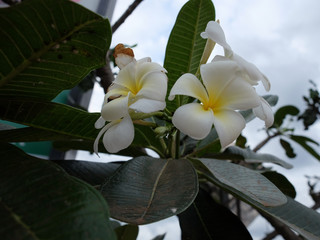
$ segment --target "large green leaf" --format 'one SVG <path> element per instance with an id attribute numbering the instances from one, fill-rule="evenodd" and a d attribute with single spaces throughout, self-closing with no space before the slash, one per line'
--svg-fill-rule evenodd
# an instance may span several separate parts
<path id="1" fill-rule="evenodd" d="M 313 210 L 295 201 L 289 197 L 287 197 L 287 203 L 280 206 L 272 207 L 267 207 L 256 201 L 247 195 L 222 182 L 217 179 L 205 165 L 199 161 L 193 160 L 194 166 L 206 176 L 208 180 L 227 191 L 234 195 L 238 198 L 246 202 L 255 208 L 269 215 L 274 217 L 302 235 L 308 239 L 313 240 L 319 240 L 320 236 L 320 214 Z"/>
<path id="2" fill-rule="evenodd" d="M 198 182 L 197 175 L 191 163 L 187 160 L 175 160 L 157 159 L 149 157 L 138 157 L 123 164 L 101 187 L 101 192 L 106 199 L 110 207 L 111 216 L 116 219 L 133 224 L 145 224 L 161 220 L 177 214 L 183 211 L 192 203 L 196 196 L 198 191 Z"/>
<path id="3" fill-rule="evenodd" d="M 70 1 L 64 0 L 29 0 L 9 8 L 4 8 L 0 9 L 0 63 L 1 67 L 0 80 L 0 96 L 5 97 L 17 97 L 38 98 L 50 100 L 63 90 L 72 88 L 92 70 L 104 65 L 105 63 L 105 57 L 111 41 L 111 32 L 108 20 L 103 18 L 81 6 Z"/>
<path id="4" fill-rule="evenodd" d="M 209 159 L 201 158 L 203 159 L 199 159 L 211 172 L 215 177 L 217 179 L 222 183 L 258 202 L 265 206 L 277 206 L 285 204 L 287 200 L 285 195 L 271 182 L 261 174 L 257 172 L 242 166 L 228 162 L 223 160 Z"/>
<path id="5" fill-rule="evenodd" d="M 101 114 L 95 113 L 91 113 L 69 106 L 62 104 L 50 102 L 43 102 L 35 100 L 4 99 L 0 101 L 0 118 L 6 120 L 30 126 L 33 128 L 26 128 L 0 131 L 0 141 L 16 142 L 29 141 L 63 141 L 66 150 L 71 149 L 79 149 L 93 151 L 93 143 L 99 131 L 93 127 L 95 122 Z M 135 150 L 140 154 L 144 154 L 137 148 L 142 147 L 149 148 L 161 153 L 162 147 L 153 130 L 149 127 L 136 125 L 135 128 L 135 138 L 131 147 L 136 148 L 121 153 L 126 155 L 136 156 Z M 106 152 L 102 145 L 98 151 Z"/>
<path id="6" fill-rule="evenodd" d="M 229 209 L 216 202 L 210 195 L 210 194 L 200 188 L 197 196 L 193 204 L 185 211 L 178 215 L 181 229 L 182 233 L 182 239 L 185 240 L 189 239 L 194 240 L 200 239 L 203 240 L 216 240 L 227 239 L 248 240 L 252 239 L 248 231 L 244 225 L 237 216 L 232 213 Z M 230 226 L 232 226 L 232 230 L 230 230 Z"/>
<path id="7" fill-rule="evenodd" d="M 121 165 L 123 163 L 119 162 L 111 163 L 91 162 L 87 161 L 65 160 L 53 160 L 53 162 L 57 164 L 61 167 L 69 174 L 80 179 L 85 181 L 90 184 L 95 186 L 101 184 L 106 181 L 106 179 L 112 175 Z"/>
<path id="8" fill-rule="evenodd" d="M 308 152 L 318 160 L 320 160 L 320 155 L 307 143 L 312 143 L 318 146 L 319 146 L 319 143 L 318 143 L 312 139 L 304 136 L 294 135 L 289 135 L 290 139 L 297 143 L 301 146 Z"/>
<path id="9" fill-rule="evenodd" d="M 116 239 L 109 222 L 109 218 L 108 207 L 105 201 L 97 191 L 89 185 L 77 179 L 70 176 L 59 167 L 51 162 L 29 156 L 17 148 L 9 144 L 0 144 L 1 163 L 0 172 L 0 231 L 1 239 L 30 239 L 39 240 L 44 239 L 69 240 L 73 239 L 77 240 L 81 239 L 85 240 L 90 239 Z"/>
<path id="10" fill-rule="evenodd" d="M 274 184 L 286 195 L 294 199 L 296 196 L 296 192 L 294 187 L 286 177 L 279 173 L 274 171 L 267 171 L 262 173 L 263 177 L 264 176 Z"/>
<path id="11" fill-rule="evenodd" d="M 180 76 L 185 73 L 191 73 L 195 74 L 199 66 L 200 60 L 205 46 L 206 40 L 201 38 L 200 33 L 204 31 L 208 22 L 215 19 L 215 11 L 211 0 L 190 0 L 183 6 L 178 15 L 174 26 L 171 32 L 166 49 L 164 66 L 168 72 L 168 80 L 169 78 L 168 87 L 169 91 Z M 167 107 L 170 111 L 174 111 L 180 104 L 180 98 L 178 95 L 175 100 L 167 102 Z"/>
<path id="12" fill-rule="evenodd" d="M 0 118 L 6 120 L 30 126 L 60 134 L 66 135 L 73 138 L 94 139 L 98 132 L 94 127 L 94 123 L 98 118 L 100 114 L 93 113 L 89 113 L 85 111 L 62 104 L 29 100 L 22 101 L 14 99 L 4 99 L 0 101 Z"/>

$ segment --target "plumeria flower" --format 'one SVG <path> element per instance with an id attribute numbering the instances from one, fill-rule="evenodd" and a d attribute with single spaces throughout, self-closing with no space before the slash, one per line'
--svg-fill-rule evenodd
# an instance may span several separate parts
<path id="1" fill-rule="evenodd" d="M 134 58 L 132 50 L 130 51 L 121 44 L 116 47 L 115 54 L 115 58 L 120 70 L 116 78 L 106 94 L 100 117 L 95 124 L 95 128 L 102 128 L 97 137 L 94 143 L 94 150 L 97 154 L 99 140 L 103 134 L 103 143 L 108 152 L 114 153 L 126 148 L 131 144 L 134 138 L 134 126 L 130 115 L 138 115 L 135 113 L 151 113 L 165 109 L 166 104 L 165 100 L 167 89 L 167 81 L 166 70 L 158 64 L 151 62 L 151 58 L 145 58 L 138 61 Z M 105 125 L 106 120 L 109 124 Z"/>
<path id="2" fill-rule="evenodd" d="M 235 53 L 233 51 L 228 43 L 227 43 L 224 32 L 219 23 L 220 22 L 210 21 L 207 25 L 205 32 L 201 33 L 201 36 L 207 40 L 207 46 L 212 46 L 206 49 L 207 52 L 203 55 L 207 56 L 201 61 L 206 61 L 208 58 L 212 50 L 214 43 L 216 43 L 223 47 L 224 49 L 225 56 L 221 56 L 217 55 L 212 61 L 218 61 L 233 60 L 239 65 L 240 69 L 244 72 L 246 77 L 244 79 L 253 86 L 258 84 L 260 80 L 265 88 L 268 92 L 270 89 L 270 83 L 267 77 L 253 64 L 247 61 Z M 254 114 L 261 119 L 265 121 L 266 127 L 270 127 L 273 124 L 274 118 L 272 110 L 268 103 L 260 96 L 260 105 L 256 108 L 253 109 Z"/>
<path id="3" fill-rule="evenodd" d="M 238 137 L 245 126 L 245 119 L 235 110 L 247 110 L 259 106 L 260 102 L 259 96 L 248 82 L 243 80 L 243 73 L 237 64 L 233 61 L 216 61 L 206 64 L 200 66 L 200 71 L 203 82 L 203 84 L 192 74 L 188 73 L 181 76 L 176 82 L 172 88 L 169 95 L 169 100 L 173 100 L 176 95 L 186 95 L 198 99 L 199 101 L 180 106 L 175 112 L 172 119 L 173 124 L 182 132 L 197 140 L 205 138 L 210 132 L 213 124 L 214 125 L 219 137 L 222 147 L 225 147 L 231 143 Z"/>

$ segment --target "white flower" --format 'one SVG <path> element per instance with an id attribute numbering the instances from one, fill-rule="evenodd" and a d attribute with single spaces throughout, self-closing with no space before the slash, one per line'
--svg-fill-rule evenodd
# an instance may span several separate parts
<path id="1" fill-rule="evenodd" d="M 236 62 L 239 66 L 241 70 L 245 73 L 245 80 L 253 86 L 258 84 L 259 81 L 261 81 L 265 89 L 268 91 L 270 90 L 270 83 L 267 77 L 262 73 L 260 71 L 255 65 L 247 61 L 235 53 L 233 51 L 228 43 L 227 43 L 224 32 L 219 23 L 214 21 L 210 21 L 207 25 L 205 32 L 201 33 L 201 35 L 204 39 L 208 38 L 208 42 L 214 42 L 220 45 L 224 48 L 225 56 L 215 56 L 214 61 L 219 61 L 232 60 Z M 254 112 L 256 116 L 265 121 L 266 127 L 270 127 L 273 124 L 274 118 L 272 110 L 268 103 L 262 98 L 259 107 L 255 108 Z M 206 52 L 206 57 L 208 54 Z"/>
<path id="2" fill-rule="evenodd" d="M 151 62 L 151 58 L 146 58 L 136 61 L 132 56 L 132 61 L 127 61 L 129 58 L 125 56 L 121 55 L 119 56 L 124 57 L 125 61 L 117 61 L 121 63 L 121 69 L 114 82 L 107 92 L 101 112 L 101 116 L 97 121 L 95 125 L 96 128 L 102 128 L 97 137 L 94 144 L 94 151 L 98 153 L 98 145 L 100 137 L 104 134 L 103 143 L 108 152 L 114 153 L 130 146 L 134 138 L 134 128 L 130 113 L 134 113 L 138 112 L 145 113 L 150 113 L 165 109 L 166 104 L 165 100 L 167 89 L 167 81 L 166 70 L 158 64 Z M 104 125 L 106 121 L 110 122 L 105 126 Z M 114 99 L 111 101 L 108 99 Z"/>
<path id="3" fill-rule="evenodd" d="M 176 95 L 185 95 L 190 96 L 199 100 L 199 102 L 193 102 L 179 107 L 175 112 L 172 119 L 173 124 L 182 132 L 195 139 L 203 139 L 208 135 L 213 125 L 214 125 L 218 134 L 222 147 L 225 147 L 234 141 L 240 134 L 245 125 L 245 121 L 241 114 L 235 110 L 245 110 L 259 106 L 260 102 L 259 96 L 248 82 L 241 79 L 243 75 L 238 65 L 233 61 L 216 61 L 201 66 L 200 71 L 203 82 L 203 84 L 193 75 L 188 73 L 181 76 L 176 82 L 170 91 L 169 100 L 173 100 Z"/>

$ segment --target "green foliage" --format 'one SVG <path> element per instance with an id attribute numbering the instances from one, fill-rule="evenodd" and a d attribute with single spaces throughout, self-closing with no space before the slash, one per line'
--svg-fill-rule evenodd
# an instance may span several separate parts
<path id="1" fill-rule="evenodd" d="M 149 157 L 139 157 L 131 160 L 125 163 L 110 177 L 102 184 L 101 189 L 102 194 L 106 199 L 110 207 L 111 216 L 116 219 L 133 224 L 145 224 L 161 220 L 180 213 L 186 209 L 192 203 L 196 196 L 198 191 L 198 186 L 197 175 L 193 167 L 189 161 L 185 159 L 179 160 L 157 159 Z"/>
<path id="2" fill-rule="evenodd" d="M 275 185 L 286 195 L 294 199 L 296 196 L 296 192 L 294 186 L 290 183 L 286 177 L 274 171 L 267 171 L 262 173 L 263 177 L 264 176 Z"/>
<path id="3" fill-rule="evenodd" d="M 1 230 L 0 228 L 1 239 L 64 239 L 68 240 L 73 239 L 116 239 L 109 223 L 109 212 L 107 204 L 98 192 L 92 187 L 76 178 L 70 176 L 54 163 L 26 155 L 24 152 L 9 144 L 0 144 L 1 161 L 0 176 L 0 196 Z"/>
<path id="4" fill-rule="evenodd" d="M 309 96 L 304 96 L 303 98 L 307 106 L 307 107 L 304 112 L 300 115 L 299 114 L 298 120 L 302 120 L 306 130 L 317 121 L 320 115 L 320 94 L 318 90 L 315 88 L 317 87 L 315 83 L 314 82 L 310 80 L 310 81 L 313 86 L 313 88 L 310 88 L 309 91 Z"/>
<path id="5" fill-rule="evenodd" d="M 121 226 L 115 229 L 115 231 L 117 235 L 118 239 L 133 240 L 135 240 L 137 238 L 139 230 L 138 226 L 129 224 L 127 225 Z"/>
<path id="6" fill-rule="evenodd" d="M 293 158 L 296 157 L 296 153 L 295 155 L 294 150 L 292 147 L 289 142 L 285 141 L 284 139 L 280 139 L 280 144 L 285 150 L 286 154 L 289 158 Z"/>
<path id="7" fill-rule="evenodd" d="M 4 8 L 0 9 L 0 41 L 2 52 L 0 56 L 1 69 L 0 82 L 0 97 L 29 98 L 34 98 L 50 100 L 52 99 L 63 90 L 72 88 L 78 83 L 92 70 L 105 64 L 105 56 L 111 41 L 111 32 L 108 20 L 104 19 L 81 6 L 70 1 L 60 0 L 50 0 L 46 1 L 38 0 L 30 0 L 9 8 Z"/>
<path id="8" fill-rule="evenodd" d="M 286 116 L 289 115 L 295 116 L 299 114 L 299 109 L 294 106 L 290 105 L 288 105 L 280 108 L 276 111 L 274 119 L 274 126 L 279 127 L 281 126 Z"/>
<path id="9" fill-rule="evenodd" d="M 246 202 L 258 210 L 277 219 L 309 239 L 320 238 L 319 214 L 292 200 L 296 194 L 294 187 L 284 176 L 273 171 L 265 171 L 261 163 L 274 163 L 288 169 L 292 166 L 276 156 L 258 153 L 245 147 L 245 137 L 238 138 L 237 145 L 244 148 L 232 146 L 222 152 L 217 131 L 213 128 L 207 137 L 199 141 L 193 139 L 181 133 L 172 125 L 171 118 L 173 111 L 180 105 L 189 101 L 186 97 L 177 96 L 175 101 L 167 101 L 166 111 L 135 125 L 135 137 L 132 145 L 116 154 L 134 157 L 127 162 L 99 163 L 84 161 L 65 161 L 57 160 L 47 161 L 30 156 L 8 142 L 27 142 L 52 141 L 55 148 L 65 151 L 71 149 L 92 151 L 94 141 L 99 131 L 93 127 L 100 115 L 50 101 L 62 91 L 79 85 L 85 89 L 92 87 L 93 70 L 104 65 L 106 56 L 111 40 L 111 32 L 109 22 L 79 5 L 67 0 L 29 0 L 9 8 L 0 9 L 0 62 L 1 66 L 0 81 L 0 119 L 23 125 L 16 128 L 0 122 L 0 152 L 1 156 L 0 179 L 0 209 L 1 221 L 0 235 L 4 239 L 110 239 L 136 239 L 139 230 L 137 225 L 155 222 L 175 215 L 179 216 L 183 239 L 220 239 L 225 238 L 252 239 L 245 227 L 230 211 L 218 203 L 220 199 L 212 199 L 209 191 L 199 190 L 200 182 L 213 183 L 215 187 L 230 193 L 235 197 Z M 211 0 L 190 0 L 183 7 L 178 16 L 167 45 L 164 66 L 168 72 L 168 91 L 183 73 L 198 73 L 200 60 L 206 43 L 200 36 L 209 21 L 215 19 L 215 10 Z M 294 141 L 320 161 L 320 156 L 309 144 L 319 144 L 310 138 L 290 134 L 294 131 L 282 126 L 287 115 L 298 116 L 299 110 L 293 106 L 284 106 L 276 112 L 274 125 L 267 133 L 277 131 L 269 139 L 280 135 Z M 298 118 L 303 119 L 306 127 L 315 122 L 315 117 L 306 118 L 312 106 L 319 102 L 319 92 L 310 89 L 310 97 L 305 99 L 309 108 Z M 289 157 L 294 157 L 294 150 L 289 142 L 281 138 L 280 142 Z M 248 123 L 255 117 L 252 110 L 239 111 Z M 109 216 L 130 224 L 113 228 Z M 263 96 L 272 107 L 277 103 L 279 97 L 272 95 Z M 149 157 L 146 149 L 153 149 L 161 158 Z M 100 141 L 99 152 L 107 152 Z M 164 234 L 153 239 L 164 239 Z"/>
<path id="10" fill-rule="evenodd" d="M 248 240 L 252 239 L 248 231 L 244 225 L 237 216 L 232 213 L 229 209 L 218 203 L 204 190 L 200 189 L 196 199 L 193 203 L 187 210 L 182 213 L 178 215 L 179 219 L 180 226 L 182 230 L 182 239 L 195 239 L 208 240 L 229 239 Z M 230 226 L 232 226 L 232 231 L 230 231 Z"/>
<path id="11" fill-rule="evenodd" d="M 204 31 L 208 22 L 215 19 L 215 10 L 211 0 L 190 0 L 183 6 L 178 15 L 174 26 L 172 30 L 167 44 L 164 65 L 165 68 L 168 72 L 168 89 L 170 90 L 178 78 L 185 73 L 191 73 L 195 74 L 198 70 L 199 64 L 206 42 L 199 34 Z M 167 101 L 167 109 L 172 112 L 179 106 L 182 104 L 182 97 L 177 95 L 174 101 Z"/>
<path id="12" fill-rule="evenodd" d="M 320 155 L 307 143 L 312 143 L 316 145 L 317 146 L 319 146 L 319 144 L 315 141 L 307 137 L 303 136 L 294 135 L 290 135 L 290 139 L 297 143 L 301 146 L 313 156 L 318 160 L 320 160 Z"/>
<path id="13" fill-rule="evenodd" d="M 196 165 L 197 169 L 203 173 L 209 180 L 226 191 L 234 195 L 238 198 L 249 204 L 258 210 L 266 214 L 275 218 L 299 233 L 308 239 L 319 239 L 320 235 L 320 214 L 313 210 L 295 201 L 289 197 L 286 197 L 286 203 L 281 205 L 272 207 L 264 206 L 261 202 L 257 202 L 258 199 L 251 198 L 251 196 L 243 193 L 235 189 L 232 184 L 227 184 L 221 181 L 214 174 L 212 162 L 211 160 L 205 160 L 204 163 L 197 160 L 192 162 Z M 274 197 L 270 196 L 265 196 L 269 200 Z M 263 192 L 260 197 L 264 195 Z M 258 191 L 257 193 L 259 194 L 259 188 Z"/>
<path id="14" fill-rule="evenodd" d="M 248 198 L 260 203 L 265 206 L 279 206 L 285 204 L 287 200 L 284 194 L 273 184 L 267 179 L 259 173 L 250 169 L 234 164 L 225 161 L 213 159 L 207 159 L 203 158 L 198 160 L 207 167 L 216 180 L 223 184 L 223 185 L 227 185 L 229 190 L 232 189 L 232 192 L 236 193 L 240 193 Z"/>
<path id="15" fill-rule="evenodd" d="M 284 161 L 273 155 L 269 154 L 263 154 L 257 153 L 249 149 L 249 148 L 245 149 L 234 146 L 230 146 L 221 154 L 216 154 L 211 157 L 214 157 L 223 159 L 242 160 L 243 160 L 248 163 L 272 163 L 277 164 L 285 168 L 290 169 L 294 166 Z"/>

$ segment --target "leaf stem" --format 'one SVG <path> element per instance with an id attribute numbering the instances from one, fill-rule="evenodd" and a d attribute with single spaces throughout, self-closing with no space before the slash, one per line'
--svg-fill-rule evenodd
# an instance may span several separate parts
<path id="1" fill-rule="evenodd" d="M 153 127 L 157 127 L 157 124 L 153 122 L 151 122 L 140 120 L 134 120 L 133 123 L 139 125 L 148 126 Z"/>

